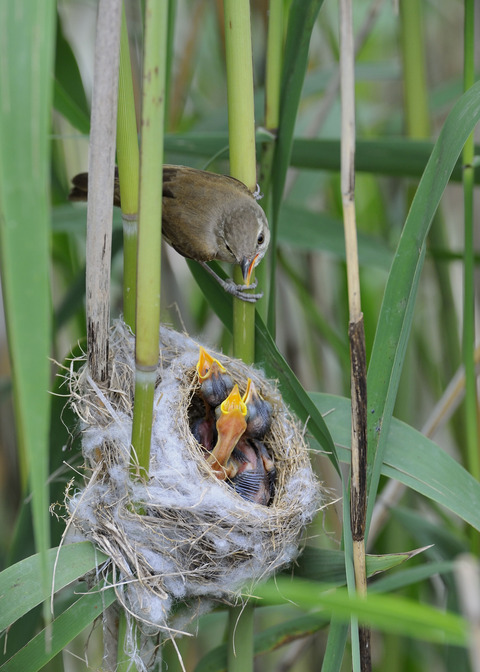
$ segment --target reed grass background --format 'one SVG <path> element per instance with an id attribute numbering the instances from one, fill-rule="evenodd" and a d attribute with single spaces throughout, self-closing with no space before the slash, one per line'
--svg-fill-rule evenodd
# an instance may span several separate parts
<path id="1" fill-rule="evenodd" d="M 470 636 L 470 611 L 462 596 L 463 556 L 467 554 L 477 572 L 480 524 L 475 346 L 478 228 L 475 214 L 477 173 L 475 157 L 460 154 L 480 115 L 480 88 L 472 84 L 478 56 L 469 32 L 479 25 L 473 2 L 402 0 L 398 14 L 390 2 L 360 0 L 353 9 L 356 38 L 356 199 L 362 298 L 366 335 L 370 424 L 368 573 L 372 576 L 366 603 L 349 597 L 344 587 L 349 570 L 349 539 L 340 500 L 323 512 L 311 527 L 304 557 L 292 572 L 257 590 L 263 601 L 253 602 L 255 669 L 268 671 L 359 670 L 358 652 L 348 633 L 352 617 L 371 625 L 373 670 L 478 670 L 480 663 Z M 46 389 L 65 394 L 47 357 L 60 362 L 85 339 L 85 210 L 66 203 L 69 179 L 88 166 L 87 160 L 96 2 L 40 0 L 34 4 L 19 1 L 4 5 L 0 31 L 0 99 L 0 249 L 5 322 L 1 338 L 0 437 L 0 522 L 1 594 L 2 628 L 22 616 L 7 633 L 5 661 L 29 641 L 32 648 L 0 669 L 40 670 L 43 638 L 33 639 L 50 615 L 38 606 L 47 595 L 50 557 L 34 558 L 33 553 L 58 545 L 64 524 L 48 514 L 49 503 L 58 502 L 80 459 L 78 441 L 68 442 L 74 422 L 62 396 L 47 395 Z M 278 378 L 286 401 L 307 425 L 315 468 L 336 499 L 346 487 L 350 445 L 348 311 L 339 170 L 340 150 L 338 5 L 334 1 L 251 2 L 258 178 L 274 235 L 270 254 L 258 276 L 266 297 L 257 309 L 256 358 L 270 376 Z M 203 0 L 169 1 L 165 161 L 228 172 L 227 81 L 222 3 Z M 201 272 L 163 246 L 161 319 L 228 350 L 232 347 L 232 303 Z M 69 588 L 57 594 L 54 625 L 62 650 L 44 669 L 96 669 L 101 665 L 102 645 L 98 626 L 90 635 L 91 623 L 103 603 Z M 179 643 L 187 671 L 225 670 L 227 612 L 217 611 L 200 619 L 197 636 Z M 140 101 L 143 28 L 140 3 L 127 3 L 136 100 Z M 114 217 L 111 296 L 112 316 L 122 311 L 121 223 L 118 213 Z M 265 112 L 266 72 L 279 86 L 278 138 L 273 143 Z M 91 549 L 83 547 L 70 562 L 71 581 L 96 565 Z M 281 47 L 266 64 L 268 22 L 274 12 Z M 165 645 L 164 669 L 180 669 L 175 650 Z M 406 552 L 427 545 L 428 549 L 412 557 Z M 33 571 L 37 581 L 25 583 Z"/>

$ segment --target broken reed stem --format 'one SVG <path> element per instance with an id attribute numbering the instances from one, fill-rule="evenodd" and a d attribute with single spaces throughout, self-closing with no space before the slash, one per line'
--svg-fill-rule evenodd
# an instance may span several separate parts
<path id="1" fill-rule="evenodd" d="M 123 311 L 124 321 L 135 334 L 137 241 L 138 225 L 139 158 L 138 135 L 137 128 L 129 43 L 125 12 L 123 7 L 122 16 L 121 37 L 117 129 L 117 157 L 122 211 L 123 233 Z"/>
<path id="2" fill-rule="evenodd" d="M 356 591 L 365 597 L 367 590 L 365 552 L 366 492 L 367 448 L 367 433 L 366 428 L 367 400 L 365 341 L 360 289 L 354 195 L 355 181 L 355 134 L 354 51 L 352 5 L 351 0 L 340 0 L 340 61 L 341 83 L 341 185 L 345 236 L 349 308 L 349 333 L 351 364 L 352 434 L 351 480 L 350 499 L 350 520 L 353 543 L 353 556 Z M 362 672 L 371 672 L 370 632 L 368 628 L 361 626 L 359 632 L 360 666 Z"/>
<path id="3" fill-rule="evenodd" d="M 154 388 L 159 355 L 161 237 L 162 191 L 160 187 L 163 177 L 163 149 L 168 3 L 147 0 L 145 11 L 145 50 L 144 54 L 140 184 L 136 313 L 136 330 L 135 353 L 136 365 L 135 394 L 132 433 L 132 469 L 138 476 L 147 477 L 149 470 Z"/>
<path id="4" fill-rule="evenodd" d="M 256 161 L 252 51 L 249 0 L 224 0 L 228 114 L 230 159 L 230 174 L 243 182 L 254 192 L 256 186 Z M 229 609 L 229 635 L 227 643 L 228 672 L 250 672 L 253 668 L 253 608 L 249 603 Z M 254 361 L 255 305 L 234 298 L 233 305 L 233 355 L 248 364 Z M 243 283 L 240 267 L 235 267 L 233 276 L 236 283 Z"/>
<path id="5" fill-rule="evenodd" d="M 90 188 L 88 197 L 87 216 L 86 268 L 86 300 L 88 364 L 92 378 L 99 383 L 107 383 L 109 378 L 108 363 L 108 335 L 110 316 L 110 296 L 109 291 L 111 259 L 111 238 L 113 211 L 113 200 L 104 196 L 113 192 L 119 56 L 121 13 L 121 0 L 100 0 L 98 8 L 95 50 L 94 79 L 91 120 L 89 163 Z"/>

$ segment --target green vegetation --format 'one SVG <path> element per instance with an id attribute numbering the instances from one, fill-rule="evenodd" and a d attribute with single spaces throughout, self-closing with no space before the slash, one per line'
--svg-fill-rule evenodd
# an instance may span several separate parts
<path id="1" fill-rule="evenodd" d="M 463 590 L 466 556 L 478 572 L 480 520 L 478 406 L 475 369 L 480 353 L 475 347 L 475 275 L 477 263 L 474 197 L 479 178 L 473 132 L 480 117 L 480 84 L 474 80 L 473 2 L 404 0 L 397 16 L 390 3 L 354 2 L 356 102 L 356 174 L 355 197 L 362 310 L 366 337 L 368 431 L 367 598 L 355 596 L 348 500 L 351 433 L 347 279 L 340 180 L 340 116 L 338 3 L 325 0 L 279 0 L 251 3 L 254 93 L 251 101 L 247 73 L 227 28 L 241 0 L 214 3 L 203 0 L 170 0 L 157 36 L 167 77 L 159 83 L 166 110 L 153 132 L 160 154 L 164 126 L 164 162 L 229 173 L 251 183 L 254 137 L 256 141 L 257 176 L 272 234 L 270 249 L 255 273 L 265 297 L 254 307 L 232 300 L 196 262 L 187 262 L 165 244 L 155 269 L 158 228 L 144 244 L 147 274 L 141 281 L 159 288 L 140 308 L 152 334 L 159 319 L 260 366 L 279 384 L 284 399 L 306 427 L 314 467 L 326 488 L 326 506 L 309 528 L 306 548 L 297 565 L 255 589 L 246 609 L 218 609 L 199 618 L 197 635 L 176 642 L 187 671 L 253 670 L 252 650 L 263 672 L 360 671 L 358 625 L 371 627 L 372 670 L 398 672 L 473 670 L 470 613 Z M 65 547 L 56 560 L 66 523 L 48 512 L 51 504 L 59 515 L 67 483 L 81 484 L 81 447 L 60 364 L 86 350 L 85 288 L 86 210 L 67 201 L 70 178 L 88 168 L 88 142 L 96 3 L 17 0 L 7 3 L 0 22 L 0 268 L 6 328 L 0 339 L 0 630 L 6 629 L 0 655 L 0 672 L 101 668 L 103 635 L 95 621 L 115 600 L 113 591 L 80 580 L 103 561 L 88 542 Z M 128 81 L 128 60 L 122 52 L 124 119 L 119 123 L 117 157 L 121 172 L 135 183 L 139 161 L 132 135 L 140 125 L 144 2 L 126 1 L 133 81 Z M 110 316 L 121 315 L 126 285 L 128 324 L 135 327 L 134 272 L 136 233 L 123 248 L 120 214 L 114 213 Z M 150 151 L 140 187 L 140 219 L 142 223 L 142 190 L 150 194 L 152 212 L 157 212 L 160 165 Z M 181 670 L 176 647 L 168 640 L 163 647 L 163 670 Z M 136 359 L 141 368 L 155 365 L 155 345 L 151 338 Z M 138 444 L 148 443 L 151 408 L 139 417 Z M 137 215 L 137 184 L 130 191 L 129 215 Z M 256 136 L 247 119 L 254 104 Z M 127 284 L 123 284 L 122 257 L 128 268 Z M 147 470 L 148 444 L 140 463 Z M 233 270 L 213 264 L 220 275 Z"/>

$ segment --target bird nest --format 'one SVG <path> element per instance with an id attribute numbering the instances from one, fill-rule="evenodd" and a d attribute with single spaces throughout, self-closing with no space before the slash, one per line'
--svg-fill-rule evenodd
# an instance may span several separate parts
<path id="1" fill-rule="evenodd" d="M 185 626 L 185 621 L 222 601 L 231 604 L 241 599 L 241 589 L 269 576 L 296 558 L 304 527 L 312 520 L 321 503 L 320 486 L 312 471 L 301 429 L 293 419 L 275 385 L 256 370 L 240 361 L 215 353 L 243 394 L 249 377 L 272 408 L 272 422 L 263 441 L 275 464 L 276 474 L 273 498 L 268 506 L 245 500 L 228 482 L 219 480 L 205 458 L 204 451 L 192 434 L 191 424 L 201 412 L 200 386 L 196 366 L 199 354 L 199 344 L 187 336 L 165 327 L 160 329 L 160 359 L 157 371 L 149 478 L 147 482 L 132 479 L 130 471 L 130 443 L 135 379 L 134 338 L 123 322 L 117 321 L 111 331 L 109 355 L 111 376 L 108 388 L 96 386 L 85 366 L 70 375 L 71 404 L 80 421 L 82 444 L 88 478 L 83 489 L 67 496 L 70 524 L 111 558 L 119 602 L 139 621 L 156 631 Z M 182 620 L 182 611 L 190 617 Z"/>

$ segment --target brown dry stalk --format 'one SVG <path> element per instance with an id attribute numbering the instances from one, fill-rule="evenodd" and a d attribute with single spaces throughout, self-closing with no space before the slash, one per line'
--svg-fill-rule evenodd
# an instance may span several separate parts
<path id="1" fill-rule="evenodd" d="M 93 379 L 100 383 L 108 383 L 108 335 L 110 316 L 110 268 L 113 203 L 111 198 L 105 198 L 106 194 L 113 193 L 117 104 L 121 15 L 121 0 L 100 0 L 98 11 L 95 53 L 95 64 L 90 137 L 89 171 L 92 187 L 89 193 L 87 213 L 86 290 L 87 333 L 89 367 Z"/>
<path id="2" fill-rule="evenodd" d="M 345 237 L 349 307 L 349 333 L 351 365 L 352 436 L 350 510 L 350 519 L 353 541 L 353 556 L 356 591 L 364 597 L 367 592 L 365 553 L 366 486 L 367 450 L 366 426 L 367 405 L 366 366 L 364 326 L 361 303 L 354 194 L 355 178 L 354 158 L 355 153 L 354 41 L 353 37 L 352 0 L 341 0 L 339 4 L 340 12 L 340 64 L 342 136 L 341 145 L 341 184 Z M 370 632 L 369 628 L 359 627 L 360 665 L 362 672 L 371 672 Z"/>

